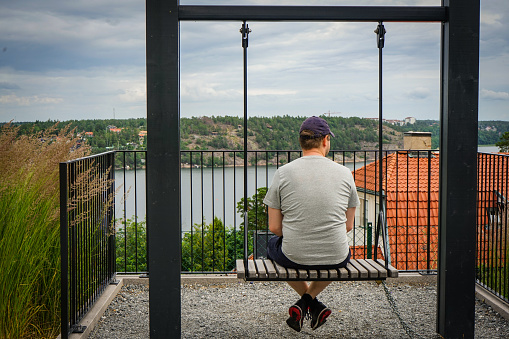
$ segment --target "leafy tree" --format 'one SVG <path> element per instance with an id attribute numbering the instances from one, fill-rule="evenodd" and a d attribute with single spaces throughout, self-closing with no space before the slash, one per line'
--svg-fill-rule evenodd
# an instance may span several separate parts
<path id="1" fill-rule="evenodd" d="M 223 223 L 219 218 L 215 217 L 213 223 L 194 224 L 192 232 L 186 233 L 182 239 L 182 270 L 187 271 L 201 271 L 205 272 L 212 271 L 222 271 L 231 270 L 230 265 L 231 260 L 226 244 L 226 236 L 228 232 Z"/>
<path id="2" fill-rule="evenodd" d="M 131 219 L 127 219 L 118 230 L 116 233 L 116 263 L 118 272 L 142 272 L 147 271 L 147 248 L 146 221 L 138 221 Z"/>
<path id="3" fill-rule="evenodd" d="M 509 152 L 509 131 L 504 133 L 503 133 L 501 137 L 500 136 L 500 141 L 496 143 L 496 147 L 497 145 L 499 147 L 501 152 Z"/>
<path id="4" fill-rule="evenodd" d="M 257 189 L 257 193 L 252 196 L 247 198 L 247 208 L 248 230 L 268 230 L 268 223 L 267 208 L 263 201 L 266 195 L 267 191 L 267 187 L 261 187 Z M 242 199 L 237 203 L 237 213 L 244 213 L 244 198 L 240 198 Z M 244 221 L 239 225 L 244 228 Z"/>

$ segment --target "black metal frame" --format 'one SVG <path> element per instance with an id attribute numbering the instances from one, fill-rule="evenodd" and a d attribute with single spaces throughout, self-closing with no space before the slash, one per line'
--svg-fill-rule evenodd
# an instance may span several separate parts
<path id="1" fill-rule="evenodd" d="M 441 126 L 440 153 L 439 234 L 437 332 L 446 338 L 474 337 L 475 293 L 476 204 L 477 168 L 479 52 L 479 32 L 480 0 L 459 1 L 443 0 L 443 4 L 448 7 L 448 20 L 442 24 L 441 73 Z"/>
<path id="2" fill-rule="evenodd" d="M 147 220 L 149 227 L 150 259 L 150 332 L 152 337 L 180 337 L 180 237 L 179 90 L 179 21 L 184 20 L 295 21 L 399 21 L 442 22 L 441 99 L 440 232 L 440 240 L 437 331 L 446 338 L 474 337 L 475 241 L 475 191 L 479 62 L 479 22 L 480 0 L 442 1 L 441 7 L 393 7 L 291 6 L 179 6 L 179 0 L 147 0 L 147 107 L 149 148 L 147 162 Z"/>

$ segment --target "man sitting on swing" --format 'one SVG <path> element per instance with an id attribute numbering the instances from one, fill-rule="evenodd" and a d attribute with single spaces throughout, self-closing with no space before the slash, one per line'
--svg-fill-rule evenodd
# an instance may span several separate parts
<path id="1" fill-rule="evenodd" d="M 345 267 L 351 256 L 346 233 L 353 229 L 356 206 L 360 205 L 354 180 L 350 170 L 326 157 L 330 149 L 330 138 L 334 136 L 325 120 L 315 116 L 305 120 L 300 127 L 299 139 L 303 156 L 281 167 L 276 171 L 271 185 L 263 202 L 268 206 L 269 230 L 275 234 L 268 242 L 268 257 L 284 267 L 299 269 L 329 269 Z M 329 285 L 331 281 L 313 281 L 309 284 L 305 281 L 288 281 L 288 284 L 302 297 L 289 308 L 289 317 L 286 323 L 297 332 L 301 330 L 304 318 L 309 314 L 311 318 L 311 326 L 313 331 L 324 323 L 332 311 L 317 299 L 317 295 Z"/>

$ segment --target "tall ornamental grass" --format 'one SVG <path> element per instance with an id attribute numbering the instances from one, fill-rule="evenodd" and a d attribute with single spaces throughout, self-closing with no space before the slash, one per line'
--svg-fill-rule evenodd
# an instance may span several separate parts
<path id="1" fill-rule="evenodd" d="M 8 124 L 2 127 L 0 134 L 0 323 L 0 338 L 49 338 L 58 335 L 60 328 L 60 259 L 59 228 L 59 162 L 84 156 L 90 153 L 87 146 L 77 147 L 78 141 L 73 132 L 65 129 L 57 133 L 54 127 L 47 132 L 18 136 L 18 129 Z"/>

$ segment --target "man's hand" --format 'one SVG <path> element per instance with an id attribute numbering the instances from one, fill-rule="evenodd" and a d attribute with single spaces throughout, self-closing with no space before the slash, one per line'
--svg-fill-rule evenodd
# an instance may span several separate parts
<path id="1" fill-rule="evenodd" d="M 282 214 L 280 209 L 276 209 L 269 207 L 268 208 L 268 216 L 269 230 L 273 233 L 278 236 L 282 236 L 282 226 L 283 214 Z"/>

